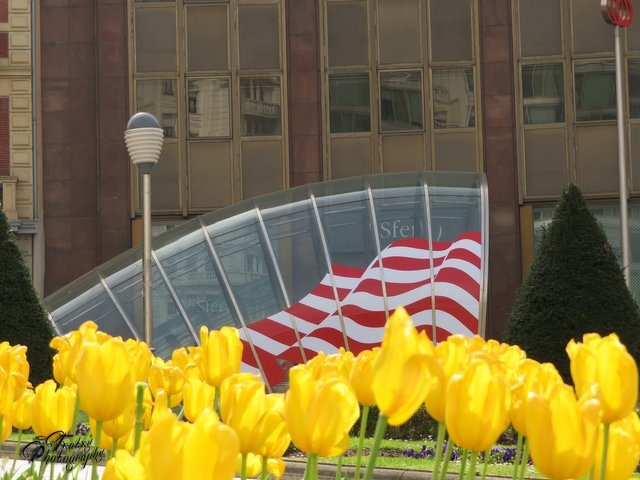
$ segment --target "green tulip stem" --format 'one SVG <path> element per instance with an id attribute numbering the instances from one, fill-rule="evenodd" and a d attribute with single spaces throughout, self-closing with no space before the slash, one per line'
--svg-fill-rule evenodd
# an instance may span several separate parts
<path id="1" fill-rule="evenodd" d="M 594 480 L 595 469 L 595 465 L 592 465 L 589 471 L 589 473 L 588 480 Z"/>
<path id="2" fill-rule="evenodd" d="M 336 480 L 341 480 L 342 478 L 342 466 L 344 458 L 344 454 L 343 454 L 338 457 L 338 458 L 336 470 Z"/>
<path id="3" fill-rule="evenodd" d="M 451 453 L 453 442 L 450 436 L 449 437 L 447 442 L 447 446 L 444 455 L 444 459 L 442 467 L 441 480 L 446 480 L 447 471 L 451 456 Z"/>
<path id="4" fill-rule="evenodd" d="M 463 449 L 463 455 L 462 455 L 460 471 L 458 476 L 458 480 L 463 480 L 464 478 L 465 470 L 469 452 L 468 449 Z"/>
<path id="5" fill-rule="evenodd" d="M 50 462 L 50 480 L 54 480 L 54 461 Z"/>
<path id="6" fill-rule="evenodd" d="M 373 443 L 365 477 L 365 480 L 372 480 L 378 453 L 380 448 L 380 444 L 386 430 L 387 426 L 387 417 L 382 414 L 379 414 L 376 426 Z"/>
<path id="7" fill-rule="evenodd" d="M 528 465 L 529 458 L 528 439 L 524 437 L 523 448 L 523 453 L 520 467 L 519 480 L 522 480 L 524 477 L 526 469 Z"/>
<path id="8" fill-rule="evenodd" d="M 182 421 L 184 416 L 184 405 L 183 405 L 180 410 L 178 414 L 178 420 Z"/>
<path id="9" fill-rule="evenodd" d="M 307 459 L 307 463 L 304 475 L 304 480 L 317 480 L 318 454 L 308 454 Z"/>
<path id="10" fill-rule="evenodd" d="M 221 419 L 220 410 L 220 391 L 219 387 L 215 387 L 214 401 L 213 406 L 214 410 L 218 415 Z"/>
<path id="11" fill-rule="evenodd" d="M 118 438 L 114 438 L 113 440 L 112 447 L 109 458 L 114 458 L 117 450 Z"/>
<path id="12" fill-rule="evenodd" d="M 477 451 L 472 451 L 471 456 L 471 461 L 468 474 L 467 475 L 467 480 L 474 480 L 476 471 L 476 468 L 478 453 Z"/>
<path id="13" fill-rule="evenodd" d="M 485 480 L 488 466 L 489 464 L 491 454 L 489 449 L 484 454 L 484 460 L 482 469 L 481 480 Z"/>
<path id="14" fill-rule="evenodd" d="M 103 424 L 103 420 L 96 420 L 96 430 L 95 434 L 94 443 L 96 450 L 100 448 L 100 443 L 102 431 Z M 92 461 L 92 480 L 98 480 L 97 469 L 97 459 L 95 455 Z"/>
<path id="15" fill-rule="evenodd" d="M 80 395 L 76 388 L 76 395 L 75 400 L 73 417 L 72 424 L 72 429 L 76 429 L 76 430 L 72 430 L 75 435 L 75 432 L 77 429 L 79 421 L 80 421 Z"/>
<path id="16" fill-rule="evenodd" d="M 144 392 L 145 384 L 141 382 L 137 384 L 136 389 L 136 418 L 135 422 L 134 445 L 134 454 L 137 452 L 140 446 L 141 433 L 143 428 L 143 404 Z"/>
<path id="17" fill-rule="evenodd" d="M 241 480 L 246 480 L 246 474 L 247 460 L 248 454 L 246 453 L 242 453 L 241 458 Z"/>
<path id="18" fill-rule="evenodd" d="M 608 447 L 609 433 L 610 424 L 606 423 L 604 424 L 603 439 L 603 447 L 601 464 L 599 480 L 605 480 L 606 472 L 606 467 L 608 451 Z"/>
<path id="19" fill-rule="evenodd" d="M 261 473 L 260 480 L 266 480 L 268 476 L 268 471 L 267 466 L 268 462 L 268 458 L 267 456 L 263 456 L 262 469 Z"/>
<path id="20" fill-rule="evenodd" d="M 18 429 L 18 437 L 15 452 L 13 461 L 10 473 L 10 478 L 14 478 L 13 477 L 18 456 L 19 456 L 19 450 L 21 445 L 22 433 L 22 429 Z M 2 427 L 0 423 L 0 433 Z M 3 417 L 0 417 L 0 421 L 1 423 L 2 422 L 1 418 Z"/>
<path id="21" fill-rule="evenodd" d="M 442 448 L 446 432 L 446 426 L 444 421 L 438 421 L 438 428 L 436 448 L 436 454 L 434 464 L 434 468 L 432 477 L 435 479 L 439 479 L 440 466 L 442 459 Z"/>
<path id="22" fill-rule="evenodd" d="M 363 405 L 361 417 L 359 437 L 357 449 L 356 462 L 356 467 L 354 480 L 360 480 L 360 474 L 362 454 L 364 439 L 366 433 L 366 429 L 370 407 L 369 405 Z"/>
<path id="23" fill-rule="evenodd" d="M 523 440 L 523 436 L 518 432 L 517 443 L 517 448 L 516 455 L 514 459 L 514 467 L 512 476 L 512 480 L 517 480 L 519 473 L 520 459 L 522 452 Z"/>

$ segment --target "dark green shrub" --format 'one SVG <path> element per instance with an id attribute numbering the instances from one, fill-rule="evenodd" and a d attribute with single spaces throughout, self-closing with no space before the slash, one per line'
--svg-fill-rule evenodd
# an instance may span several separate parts
<path id="1" fill-rule="evenodd" d="M 601 227 L 588 209 L 578 188 L 572 184 L 565 191 L 556 209 L 550 226 L 545 231 L 530 272 L 518 296 L 504 333 L 504 341 L 518 345 L 525 350 L 528 356 L 541 362 L 554 363 L 566 382 L 570 382 L 569 361 L 565 347 L 571 338 L 581 341 L 584 333 L 593 332 L 605 335 L 616 332 L 636 361 L 640 361 L 640 316 L 637 305 L 627 287 L 621 269 Z"/>
<path id="2" fill-rule="evenodd" d="M 385 438 L 401 440 L 422 440 L 431 437 L 436 439 L 438 424 L 427 412 L 423 404 L 409 421 L 402 425 L 396 427 L 388 426 L 385 434 Z M 375 432 L 376 425 L 379 413 L 377 406 L 370 407 L 367 423 L 366 432 L 365 437 L 373 437 Z M 360 420 L 358 420 L 349 434 L 354 437 L 359 436 L 360 426 Z"/>
<path id="3" fill-rule="evenodd" d="M 13 345 L 19 344 L 27 346 L 27 356 L 30 366 L 30 381 L 34 386 L 52 377 L 52 356 L 53 352 L 49 345 L 52 335 L 52 329 L 45 312 L 33 287 L 28 268 L 25 264 L 13 234 L 10 230 L 5 213 L 0 209 L 0 342 L 7 341 Z"/>

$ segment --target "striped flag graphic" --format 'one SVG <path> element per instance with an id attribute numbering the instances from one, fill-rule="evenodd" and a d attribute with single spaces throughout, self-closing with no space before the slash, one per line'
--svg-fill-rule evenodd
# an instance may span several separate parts
<path id="1" fill-rule="evenodd" d="M 239 334 L 244 344 L 243 370 L 259 373 L 261 367 L 270 385 L 275 385 L 284 380 L 286 373 L 280 364 L 303 363 L 304 359 L 300 347 L 301 343 L 307 361 L 321 351 L 327 354 L 336 353 L 343 345 L 356 354 L 379 345 L 383 337 L 387 315 L 401 305 L 405 307 L 419 330 L 425 330 L 431 339 L 435 319 L 437 340 L 441 341 L 451 334 L 473 335 L 478 333 L 480 312 L 481 236 L 479 232 L 466 232 L 451 242 L 432 242 L 433 276 L 428 240 L 414 238 L 398 240 L 388 246 L 364 269 L 332 264 L 332 276 L 329 272 L 312 291 L 289 308 L 251 324 Z M 249 338 L 258 357 L 254 356 Z"/>

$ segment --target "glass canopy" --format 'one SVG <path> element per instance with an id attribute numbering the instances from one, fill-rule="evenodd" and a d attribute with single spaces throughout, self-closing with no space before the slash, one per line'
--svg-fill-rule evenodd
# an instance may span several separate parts
<path id="1" fill-rule="evenodd" d="M 244 345 L 243 370 L 261 373 L 270 389 L 285 379 L 289 366 L 307 360 L 321 351 L 329 355 L 344 347 L 356 353 L 381 343 L 385 322 L 394 309 L 402 304 L 412 316 L 416 325 L 438 341 L 453 333 L 484 335 L 487 274 L 487 191 L 485 175 L 470 173 L 419 172 L 358 177 L 298 187 L 252 199 L 197 217 L 153 239 L 153 334 L 155 354 L 167 358 L 175 348 L 199 344 L 199 329 L 204 325 L 213 330 L 229 324 L 238 328 Z M 75 330 L 86 320 L 94 320 L 103 331 L 126 338 L 143 338 L 143 319 L 141 247 L 136 247 L 105 263 L 45 299 L 45 306 L 59 335 Z"/>

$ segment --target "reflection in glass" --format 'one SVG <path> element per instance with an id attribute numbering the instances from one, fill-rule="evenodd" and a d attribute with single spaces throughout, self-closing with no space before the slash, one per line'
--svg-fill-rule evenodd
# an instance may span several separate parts
<path id="1" fill-rule="evenodd" d="M 538 124 L 564 122 L 563 75 L 562 65 L 557 65 L 534 65 L 524 66 L 522 72 L 524 120 L 525 124 Z"/>
<path id="2" fill-rule="evenodd" d="M 188 81 L 188 116 L 189 134 L 190 138 L 203 137 L 225 137 L 230 136 L 230 112 L 229 89 L 229 79 L 201 79 Z"/>
<path id="3" fill-rule="evenodd" d="M 436 128 L 456 128 L 475 127 L 474 91 L 473 72 L 471 68 L 451 69 L 433 70 L 433 91 L 434 124 Z"/>
<path id="4" fill-rule="evenodd" d="M 629 61 L 628 69 L 629 79 L 629 90 L 630 112 L 631 118 L 640 118 L 640 60 Z"/>
<path id="5" fill-rule="evenodd" d="M 282 310 L 284 306 L 280 301 L 275 289 L 276 285 L 271 276 L 264 254 L 263 246 L 255 223 L 251 223 L 239 228 L 222 231 L 216 235 L 214 230 L 222 230 L 210 227 L 209 230 L 213 243 L 246 324 L 249 324 Z"/>
<path id="6" fill-rule="evenodd" d="M 206 325 L 210 329 L 218 329 L 226 325 L 235 325 L 234 320 L 213 266 L 213 262 L 208 248 L 205 244 L 202 232 L 198 230 L 158 250 L 157 254 L 174 289 L 192 324 L 195 331 L 199 332 L 201 326 Z"/>
<path id="7" fill-rule="evenodd" d="M 616 118 L 615 66 L 613 61 L 605 61 L 596 63 L 580 64 L 575 66 L 576 110 L 576 121 L 584 121 L 611 120 Z"/>
<path id="8" fill-rule="evenodd" d="M 330 133 L 343 133 L 366 132 L 370 131 L 370 115 L 369 92 L 369 84 L 368 75 L 334 75 L 329 78 L 330 127 Z"/>
<path id="9" fill-rule="evenodd" d="M 166 138 L 177 138 L 177 110 L 176 81 L 165 79 L 149 79 L 136 81 L 136 111 L 142 111 L 150 113 L 156 117 L 161 124 Z"/>
<path id="10" fill-rule="evenodd" d="M 280 81 L 279 77 L 261 77 L 259 78 L 241 78 L 240 84 L 241 119 L 242 123 L 242 135 L 247 136 L 256 136 L 281 135 L 281 104 Z"/>
<path id="11" fill-rule="evenodd" d="M 421 77 L 419 70 L 406 72 L 381 72 L 381 89 L 380 104 L 382 124 L 381 131 L 406 130 L 418 130 L 423 128 L 422 112 Z"/>

